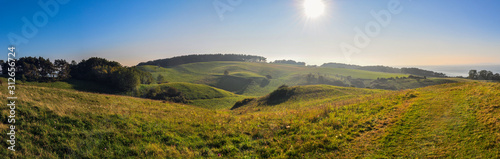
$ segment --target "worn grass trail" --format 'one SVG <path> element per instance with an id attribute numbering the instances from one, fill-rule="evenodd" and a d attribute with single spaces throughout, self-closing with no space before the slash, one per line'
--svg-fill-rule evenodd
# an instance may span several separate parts
<path id="1" fill-rule="evenodd" d="M 195 158 L 200 157 L 253 158 L 496 158 L 500 157 L 500 84 L 483 82 L 462 82 L 401 91 L 388 91 L 328 86 L 321 85 L 289 87 L 293 94 L 288 100 L 280 103 L 267 104 L 257 103 L 272 99 L 265 96 L 233 110 L 221 109 L 207 109 L 196 106 L 123 96 L 81 92 L 69 89 L 51 88 L 26 84 L 17 85 L 18 103 L 16 120 L 18 145 L 16 152 L 0 149 L 0 154 L 12 158 L 115 158 L 119 157 L 140 158 Z M 8 107 L 0 107 L 0 134 L 6 134 L 8 130 L 7 120 L 9 113 Z M 6 99 L 6 87 L 1 87 L 0 97 Z M 7 141 L 7 135 L 0 135 L 0 140 Z M 3 141 L 2 147 L 6 147 L 7 143 Z"/>
<path id="2" fill-rule="evenodd" d="M 489 114 L 482 115 L 479 111 L 495 103 L 484 103 L 489 101 L 498 100 L 498 90 L 492 92 L 491 87 L 484 87 L 490 85 L 474 84 L 467 85 L 461 84 L 451 84 L 427 88 L 419 89 L 418 99 L 411 103 L 411 107 L 404 113 L 402 118 L 391 127 L 386 130 L 377 147 L 380 148 L 377 153 L 378 156 L 396 157 L 429 158 L 441 158 L 445 157 L 460 158 L 490 158 L 499 157 L 500 150 L 498 146 L 500 140 L 491 129 L 495 127 L 489 127 L 482 122 Z M 441 89 L 437 93 L 435 89 Z"/>

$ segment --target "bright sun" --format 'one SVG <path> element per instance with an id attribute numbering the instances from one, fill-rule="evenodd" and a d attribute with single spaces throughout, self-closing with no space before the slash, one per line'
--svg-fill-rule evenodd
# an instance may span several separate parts
<path id="1" fill-rule="evenodd" d="M 304 0 L 303 6 L 304 8 L 305 15 L 310 18 L 316 18 L 323 14 L 325 10 L 325 5 L 323 1 L 324 0 Z"/>

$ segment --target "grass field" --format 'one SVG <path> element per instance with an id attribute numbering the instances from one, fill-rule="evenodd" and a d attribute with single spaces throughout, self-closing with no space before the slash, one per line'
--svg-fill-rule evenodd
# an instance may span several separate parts
<path id="1" fill-rule="evenodd" d="M 135 90 L 127 92 L 122 92 L 116 91 L 112 88 L 105 85 L 87 81 L 75 80 L 71 79 L 66 81 L 48 82 L 22 82 L 17 84 L 24 85 L 35 86 L 60 89 L 83 91 L 86 92 L 103 93 L 121 95 L 135 96 L 136 92 L 141 92 L 153 87 L 166 86 L 175 88 L 181 92 L 189 101 L 187 104 L 209 109 L 227 109 L 232 107 L 234 103 L 245 98 L 248 98 L 249 96 L 238 95 L 227 91 L 202 84 L 197 84 L 182 82 L 176 82 L 157 84 L 152 84 L 148 85 L 142 84 Z M 3 77 L 2 80 L 6 80 Z"/>
<path id="2" fill-rule="evenodd" d="M 338 79 L 349 76 L 354 79 L 360 78 L 373 80 L 379 78 L 401 77 L 408 75 L 400 74 L 384 73 L 358 70 L 337 68 L 308 67 L 295 65 L 283 64 L 256 63 L 246 62 L 236 62 L 219 61 L 215 62 L 204 62 L 185 64 L 170 68 L 166 68 L 155 66 L 137 66 L 141 69 L 150 72 L 156 77 L 161 74 L 170 82 L 184 82 L 205 84 L 224 89 L 239 94 L 249 96 L 262 96 L 267 94 L 284 84 L 292 86 L 306 84 L 305 76 L 309 74 L 320 75 L 333 79 Z M 225 70 L 229 71 L 229 76 L 223 76 Z M 270 75 L 272 79 L 267 80 L 265 75 Z"/>
<path id="3" fill-rule="evenodd" d="M 137 91 L 141 92 L 153 87 L 166 86 L 175 88 L 182 93 L 185 98 L 190 101 L 186 104 L 188 104 L 205 108 L 210 109 L 226 109 L 232 107 L 234 103 L 247 97 L 247 96 L 238 95 L 227 91 L 202 84 L 197 84 L 182 82 L 170 82 L 172 83 L 154 84 L 146 85 L 142 85 L 136 90 L 129 93 Z"/>
<path id="4" fill-rule="evenodd" d="M 158 158 L 172 157 L 177 158 L 209 157 L 266 158 L 270 157 L 283 158 L 293 157 L 300 158 L 354 158 L 358 157 L 379 158 L 500 158 L 500 84 L 484 82 L 459 82 L 415 89 L 398 91 L 390 91 L 317 85 L 317 86 L 286 87 L 287 99 L 276 102 L 266 102 L 272 100 L 272 94 L 258 98 L 233 110 L 225 109 L 206 109 L 195 106 L 124 96 L 90 93 L 66 89 L 45 87 L 27 84 L 17 86 L 18 98 L 16 111 L 16 153 L 3 148 L 0 153 L 7 158 Z M 8 130 L 7 120 L 9 111 L 7 107 L 1 107 L 0 123 L 0 133 L 6 134 Z M 0 98 L 6 99 L 6 86 L 0 88 Z M 7 141 L 6 135 L 0 135 L 0 140 Z M 2 142 L 2 147 L 7 147 L 7 142 Z"/>

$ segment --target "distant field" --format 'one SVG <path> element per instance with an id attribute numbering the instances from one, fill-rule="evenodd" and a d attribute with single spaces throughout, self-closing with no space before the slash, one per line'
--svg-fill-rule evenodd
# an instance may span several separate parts
<path id="1" fill-rule="evenodd" d="M 303 66 L 284 64 L 255 63 L 249 62 L 233 62 L 220 61 L 216 62 L 203 62 L 180 65 L 172 68 L 166 68 L 155 66 L 139 66 L 140 69 L 150 72 L 156 77 L 161 74 L 170 82 L 185 82 L 205 84 L 231 91 L 235 93 L 250 96 L 262 96 L 274 90 L 283 84 L 292 85 L 301 85 L 306 83 L 305 76 L 311 74 L 316 76 L 321 75 L 327 78 L 339 80 L 343 77 L 349 77 L 355 79 L 359 78 L 364 79 L 369 79 L 373 80 L 379 78 L 402 77 L 407 75 L 402 74 L 384 73 L 350 69 L 336 68 L 307 67 Z M 223 76 L 226 69 L 229 73 L 229 76 Z M 267 80 L 266 75 L 272 76 L 272 79 Z"/>
<path id="2" fill-rule="evenodd" d="M 500 105 L 500 83 L 478 82 L 461 82 L 400 91 L 390 91 L 318 85 L 283 88 L 282 94 L 274 92 L 266 96 L 256 98 L 252 101 L 233 110 L 224 109 L 212 110 L 186 104 L 180 104 L 125 96 L 90 93 L 72 90 L 38 86 L 34 84 L 17 85 L 18 101 L 16 122 L 18 142 L 15 153 L 3 148 L 0 153 L 7 158 L 186 158 L 209 157 L 238 158 L 365 158 L 498 158 L 500 154 Z M 0 121 L 7 121 L 8 111 L 7 107 L 1 107 Z M 9 126 L 3 122 L 0 125 L 0 133 L 6 134 Z M 0 88 L 0 98 L 7 98 L 4 80 L 4 86 Z M 6 135 L 0 135 L 0 140 L 7 141 Z M 288 98 L 275 98 L 276 94 L 283 95 Z M 6 147 L 6 141 L 1 145 Z"/>

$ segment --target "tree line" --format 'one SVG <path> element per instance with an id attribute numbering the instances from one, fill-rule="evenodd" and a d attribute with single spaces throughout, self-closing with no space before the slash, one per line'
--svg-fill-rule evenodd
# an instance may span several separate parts
<path id="1" fill-rule="evenodd" d="M 137 66 L 147 65 L 151 65 L 163 67 L 172 67 L 184 64 L 200 62 L 223 61 L 232 61 L 255 62 L 266 62 L 266 58 L 261 56 L 238 54 L 194 54 L 192 55 L 187 55 L 155 60 L 146 62 L 140 62 Z M 390 73 L 398 73 L 411 74 L 420 76 L 435 77 L 447 77 L 445 74 L 417 68 L 397 68 L 385 66 L 366 66 L 354 65 L 338 63 L 325 63 L 320 67 L 341 68 L 354 69 L 370 71 Z M 302 66 L 306 66 L 306 63 L 293 60 L 276 60 L 269 63 L 278 64 L 289 64 Z"/>
<path id="2" fill-rule="evenodd" d="M 152 65 L 164 67 L 172 67 L 184 64 L 200 62 L 222 61 L 233 61 L 254 62 L 266 62 L 266 58 L 261 56 L 250 55 L 238 54 L 194 54 L 192 55 L 188 55 L 173 57 L 172 58 L 160 59 L 146 62 L 142 62 L 137 65 L 137 66 L 148 65 Z"/>
<path id="3" fill-rule="evenodd" d="M 304 62 L 299 62 L 292 60 L 288 60 L 282 59 L 284 60 L 275 60 L 274 62 L 270 62 L 270 63 L 283 64 L 288 64 L 297 65 L 304 66 L 307 64 Z"/>
<path id="4" fill-rule="evenodd" d="M 123 67 L 120 63 L 113 61 L 109 61 L 103 58 L 93 57 L 78 63 L 72 60 L 71 64 L 62 59 L 58 59 L 52 62 L 48 58 L 46 59 L 42 57 L 21 57 L 16 62 L 15 69 L 16 79 L 24 81 L 32 81 L 47 82 L 60 81 L 70 79 L 75 79 L 98 82 L 112 86 L 116 89 L 122 91 L 126 91 L 135 88 L 140 84 L 149 84 L 154 82 L 152 75 L 148 72 L 143 71 L 133 67 Z M 2 67 L 2 74 L 7 74 L 9 65 L 0 59 L 0 63 Z"/>
<path id="5" fill-rule="evenodd" d="M 470 69 L 468 78 L 470 79 L 479 80 L 500 80 L 500 75 L 499 73 L 495 73 L 495 75 L 492 71 L 482 70 L 478 72 L 477 70 L 471 70 Z"/>
<path id="6" fill-rule="evenodd" d="M 67 61 L 62 59 L 58 59 L 53 63 L 48 59 L 41 57 L 23 57 L 18 59 L 15 63 L 14 71 L 16 75 L 16 79 L 19 79 L 23 81 L 51 81 L 64 80 L 70 78 L 69 71 L 70 73 L 70 65 Z M 2 60 L 0 60 L 0 64 L 2 68 L 2 74 L 5 75 L 8 73 L 9 64 Z"/>
<path id="7" fill-rule="evenodd" d="M 446 74 L 427 70 L 425 70 L 417 68 L 397 68 L 385 66 L 366 66 L 354 65 L 338 63 L 326 63 L 320 66 L 322 67 L 337 68 L 357 69 L 360 70 L 372 71 L 376 72 L 395 73 L 412 74 L 414 75 L 432 77 L 447 77 Z"/>

